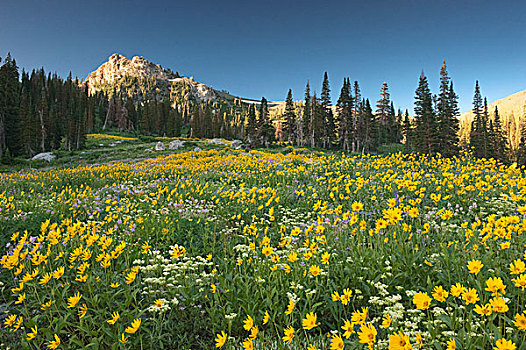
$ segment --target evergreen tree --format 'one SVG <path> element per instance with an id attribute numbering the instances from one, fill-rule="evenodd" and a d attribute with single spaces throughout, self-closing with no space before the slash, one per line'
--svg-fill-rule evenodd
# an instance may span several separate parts
<path id="1" fill-rule="evenodd" d="M 507 160 L 507 155 L 509 148 L 508 149 L 507 139 L 503 129 L 499 113 L 498 108 L 496 105 L 494 110 L 493 127 L 493 132 L 491 133 L 492 139 L 491 146 L 494 151 L 494 157 L 504 162 L 508 161 Z"/>
<path id="2" fill-rule="evenodd" d="M 295 142 L 297 133 L 295 128 L 296 124 L 296 118 L 292 97 L 292 91 L 293 90 L 289 89 L 285 104 L 284 122 L 281 126 L 284 140 L 289 144 L 294 144 Z"/>
<path id="3" fill-rule="evenodd" d="M 474 96 L 473 101 L 473 110 L 474 117 L 471 125 L 470 140 L 470 146 L 473 150 L 475 156 L 480 158 L 485 156 L 484 138 L 483 123 L 483 102 L 478 81 L 476 81 Z"/>
<path id="4" fill-rule="evenodd" d="M 249 145 L 249 146 L 253 148 L 256 147 L 257 141 L 257 124 L 256 113 L 254 104 L 251 104 L 249 107 L 247 124 L 246 133 L 247 134 L 246 141 Z"/>
<path id="5" fill-rule="evenodd" d="M 325 130 L 326 124 L 326 119 L 324 118 L 326 115 L 326 110 L 321 102 L 317 97 L 314 91 L 311 102 L 311 128 L 310 141 L 311 147 L 323 147 L 327 144 L 325 143 L 326 139 L 325 136 L 326 134 Z"/>
<path id="6" fill-rule="evenodd" d="M 275 135 L 275 129 L 270 119 L 268 109 L 268 104 L 266 99 L 263 96 L 260 104 L 260 108 L 258 124 L 258 145 L 259 147 L 263 146 L 268 148 L 273 141 L 274 143 Z"/>
<path id="7" fill-rule="evenodd" d="M 218 112 L 220 111 L 215 109 L 216 106 L 212 106 L 214 107 L 211 107 L 212 119 L 211 136 L 212 138 L 223 137 L 222 132 L 222 126 L 223 120 L 222 115 Z"/>
<path id="8" fill-rule="evenodd" d="M 127 115 L 127 111 L 123 105 L 123 103 L 122 99 L 119 95 L 116 102 L 115 111 L 115 121 L 116 125 L 120 132 L 126 130 L 127 126 L 127 121 L 128 117 Z"/>
<path id="9" fill-rule="evenodd" d="M 444 156 L 452 156 L 458 153 L 458 133 L 459 129 L 458 124 L 458 116 L 459 112 L 458 105 L 458 97 L 455 93 L 453 87 L 453 83 L 448 75 L 446 64 L 444 59 L 440 72 L 440 85 L 437 103 L 437 112 L 438 142 L 438 149 Z"/>
<path id="10" fill-rule="evenodd" d="M 360 140 L 358 129 L 362 129 L 360 117 L 360 112 L 362 109 L 362 101 L 360 88 L 358 82 L 354 80 L 352 97 L 354 104 L 352 111 L 353 128 L 351 132 L 353 136 L 352 149 L 353 152 L 359 152 L 361 148 Z"/>
<path id="11" fill-rule="evenodd" d="M 402 139 L 402 132 L 404 120 L 404 117 L 401 110 L 399 108 L 396 117 L 394 127 L 393 138 L 390 142 L 397 143 L 401 143 Z M 392 109 L 394 112 L 394 107 L 392 103 Z"/>
<path id="12" fill-rule="evenodd" d="M 193 111 L 191 115 L 190 124 L 190 137 L 193 138 L 201 138 L 202 136 L 202 128 L 201 130 L 202 122 L 202 116 L 203 112 L 201 106 L 197 105 L 199 106 L 195 106 Z"/>
<path id="13" fill-rule="evenodd" d="M 437 131 L 436 118 L 433 106 L 433 100 L 427 78 L 422 71 L 420 76 L 419 83 L 415 93 L 415 128 L 413 134 L 413 144 L 417 151 L 424 153 L 434 154 L 438 150 L 437 143 Z"/>
<path id="14" fill-rule="evenodd" d="M 446 138 L 448 143 L 446 155 L 456 155 L 459 150 L 459 123 L 460 109 L 458 103 L 458 96 L 454 90 L 453 83 L 451 80 L 449 90 L 449 106 L 450 110 L 448 128 L 447 127 Z"/>
<path id="15" fill-rule="evenodd" d="M 125 108 L 125 112 L 127 116 L 127 122 L 125 128 L 128 130 L 132 130 L 136 129 L 138 117 L 137 119 L 137 112 L 134 104 L 131 98 L 126 99 Z"/>
<path id="16" fill-rule="evenodd" d="M 307 81 L 305 92 L 303 112 L 302 118 L 303 128 L 303 138 L 300 145 L 305 145 L 308 139 L 309 141 L 311 133 L 312 125 L 312 110 L 310 90 L 309 82 Z"/>
<path id="17" fill-rule="evenodd" d="M 201 137 L 206 138 L 212 138 L 217 136 L 218 135 L 213 135 L 213 129 L 214 129 L 212 117 L 212 112 L 211 107 L 209 103 L 208 102 L 204 108 L 203 115 L 203 120 L 201 128 Z"/>
<path id="18" fill-rule="evenodd" d="M 361 114 L 363 126 L 363 143 L 362 154 L 363 152 L 367 153 L 375 150 L 376 146 L 377 134 L 376 135 L 377 129 L 376 120 L 371 107 L 370 103 L 368 99 L 367 99 L 362 103 L 363 109 L 360 114 Z"/>
<path id="19" fill-rule="evenodd" d="M 377 102 L 376 107 L 376 124 L 378 128 L 376 135 L 377 137 L 376 144 L 379 145 L 389 143 L 391 142 L 393 130 L 391 130 L 394 124 L 394 111 L 391 115 L 391 107 L 390 94 L 388 90 L 388 86 L 386 82 L 384 82 L 381 88 L 380 93 L 380 98 Z"/>
<path id="20" fill-rule="evenodd" d="M 388 116 L 388 127 L 389 125 L 387 136 L 387 143 L 398 143 L 399 139 L 397 135 L 399 134 L 399 126 L 395 112 L 394 104 L 391 100 L 391 103 Z"/>
<path id="21" fill-rule="evenodd" d="M 324 148 L 331 148 L 333 143 L 336 138 L 336 128 L 333 114 L 331 106 L 330 90 L 327 72 L 325 72 L 322 87 L 320 102 L 323 121 L 324 122 L 322 135 L 323 139 L 322 143 Z"/>
<path id="22" fill-rule="evenodd" d="M 518 146 L 516 162 L 519 167 L 523 167 L 526 166 L 526 118 L 523 118 L 521 124 L 520 138 L 520 142 Z M 526 113 L 526 107 L 525 109 L 525 115 Z"/>
<path id="23" fill-rule="evenodd" d="M 20 88 L 18 68 L 14 59 L 13 60 L 8 52 L 3 64 L 0 68 L 0 158 L 8 150 L 12 156 L 17 156 L 23 154 L 23 147 L 20 136 Z"/>
<path id="24" fill-rule="evenodd" d="M 340 148 L 347 152 L 351 151 L 351 142 L 353 126 L 353 115 L 352 115 L 354 106 L 353 99 L 351 93 L 350 79 L 344 78 L 343 84 L 337 104 L 338 118 L 338 130 L 339 144 Z"/>
<path id="25" fill-rule="evenodd" d="M 405 112 L 403 124 L 403 133 L 405 148 L 406 151 L 410 151 L 412 147 L 411 145 L 412 143 L 412 127 L 411 122 L 409 116 L 408 110 L 405 111 Z"/>
<path id="26" fill-rule="evenodd" d="M 494 156 L 493 151 L 490 146 L 491 141 L 490 139 L 489 118 L 489 114 L 487 102 L 487 98 L 484 98 L 483 106 L 482 123 L 482 133 L 481 131 L 482 137 L 481 139 L 482 143 L 482 153 L 481 157 L 490 158 Z"/>

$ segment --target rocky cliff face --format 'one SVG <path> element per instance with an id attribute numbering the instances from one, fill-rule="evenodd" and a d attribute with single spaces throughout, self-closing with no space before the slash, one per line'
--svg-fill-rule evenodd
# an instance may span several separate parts
<path id="1" fill-rule="evenodd" d="M 131 98 L 137 102 L 152 100 L 162 101 L 168 99 L 173 102 L 181 103 L 187 101 L 201 102 L 206 101 L 213 101 L 219 98 L 225 100 L 233 100 L 234 97 L 226 93 L 217 91 L 207 85 L 197 82 L 192 78 L 178 76 L 171 71 L 151 62 L 144 58 L 136 56 L 131 59 L 119 54 L 113 54 L 108 60 L 86 78 L 83 83 L 87 84 L 90 95 L 102 91 L 110 95 L 117 93 Z"/>
<path id="2" fill-rule="evenodd" d="M 105 89 L 103 88 L 109 85 L 117 87 L 127 78 L 135 78 L 141 80 L 155 79 L 166 80 L 175 78 L 174 74 L 164 69 L 159 65 L 154 64 L 141 57 L 135 56 L 131 60 L 124 56 L 117 54 L 113 54 L 109 59 L 96 70 L 88 75 L 85 81 L 88 85 L 90 94 Z"/>

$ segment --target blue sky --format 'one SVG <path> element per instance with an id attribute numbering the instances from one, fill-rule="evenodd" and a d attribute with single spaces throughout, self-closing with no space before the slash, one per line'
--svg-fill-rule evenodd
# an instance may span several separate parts
<path id="1" fill-rule="evenodd" d="M 310 79 L 311 87 L 319 92 L 324 71 L 328 71 L 333 101 L 337 100 L 343 77 L 347 76 L 360 82 L 363 95 L 373 101 L 377 101 L 382 82 L 387 82 L 396 108 L 412 110 L 414 93 L 420 73 L 423 69 L 430 81 L 433 92 L 437 93 L 439 68 L 445 58 L 459 96 L 462 111 L 470 110 L 475 80 L 479 79 L 482 92 L 491 101 L 526 89 L 526 2 L 520 1 L 450 0 L 348 1 L 250 1 L 157 1 L 3 0 L 0 13 L 0 57 L 11 51 L 20 67 L 30 70 L 41 66 L 64 77 L 71 71 L 73 75 L 83 78 L 116 52 L 130 57 L 138 55 L 219 89 L 225 89 L 233 94 L 256 99 L 283 100 L 289 88 L 293 88 L 294 100 L 302 100 L 306 81 Z"/>

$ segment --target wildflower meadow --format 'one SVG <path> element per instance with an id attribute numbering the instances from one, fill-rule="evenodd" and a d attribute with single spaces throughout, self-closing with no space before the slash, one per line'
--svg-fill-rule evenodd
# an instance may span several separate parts
<path id="1" fill-rule="evenodd" d="M 290 148 L 263 151 L 234 150 L 222 145 L 205 150 L 181 150 L 149 159 L 119 161 L 0 174 L 0 243 L 2 248 L 0 264 L 1 340 L 3 348 L 44 349 L 421 349 L 526 349 L 526 252 L 526 178 L 522 169 L 486 159 L 476 159 L 467 154 L 451 158 L 415 154 L 353 155 Z"/>

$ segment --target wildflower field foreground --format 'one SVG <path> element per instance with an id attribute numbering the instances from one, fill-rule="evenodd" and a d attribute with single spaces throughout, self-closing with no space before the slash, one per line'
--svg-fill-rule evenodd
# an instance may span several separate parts
<path id="1" fill-rule="evenodd" d="M 226 147 L 197 152 L 188 151 L 135 162 L 121 162 L 0 175 L 1 310 L 1 348 L 60 349 L 414 349 L 525 349 L 526 227 L 526 178 L 520 169 L 466 156 L 452 159 L 419 155 L 355 156 L 287 149 L 282 153 L 235 150 Z"/>

